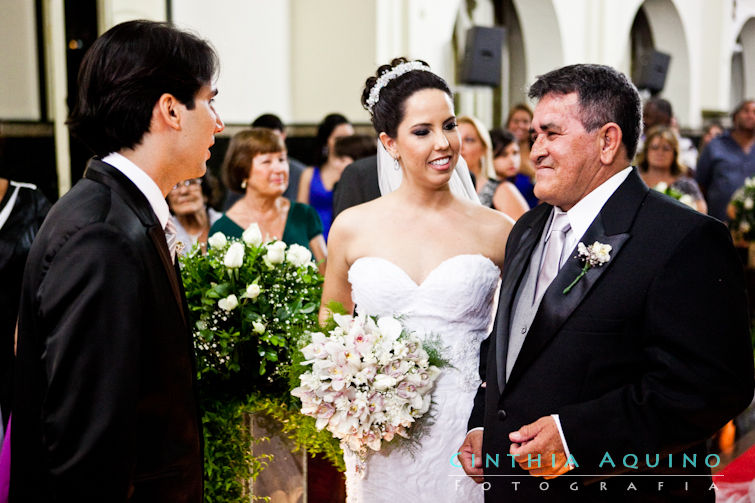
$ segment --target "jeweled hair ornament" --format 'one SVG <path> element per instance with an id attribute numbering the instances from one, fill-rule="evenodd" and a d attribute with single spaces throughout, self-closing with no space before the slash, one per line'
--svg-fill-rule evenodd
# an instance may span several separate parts
<path id="1" fill-rule="evenodd" d="M 368 99 L 366 101 L 368 111 L 372 114 L 375 105 L 378 104 L 380 92 L 390 81 L 408 72 L 417 70 L 431 72 L 431 69 L 426 65 L 419 61 L 412 61 L 402 63 L 394 67 L 380 76 L 370 91 Z"/>

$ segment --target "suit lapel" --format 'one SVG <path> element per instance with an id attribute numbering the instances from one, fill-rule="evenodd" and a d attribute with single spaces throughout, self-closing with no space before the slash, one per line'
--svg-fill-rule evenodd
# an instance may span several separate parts
<path id="1" fill-rule="evenodd" d="M 122 173 L 108 164 L 95 159 L 91 159 L 84 174 L 85 178 L 104 184 L 119 195 L 132 210 L 140 221 L 147 229 L 147 233 L 153 244 L 158 254 L 170 284 L 174 299 L 179 309 L 183 322 L 187 325 L 187 320 L 181 290 L 179 283 L 180 278 L 171 259 L 164 232 L 149 202 L 137 187 Z"/>
<path id="2" fill-rule="evenodd" d="M 536 212 L 532 221 L 522 233 L 517 247 L 504 267 L 499 303 L 497 311 L 496 329 L 496 374 L 499 392 L 503 390 L 505 384 L 506 360 L 511 319 L 511 311 L 517 290 L 527 270 L 531 257 L 550 214 L 550 206 L 542 205 L 532 211 Z"/>
<path id="3" fill-rule="evenodd" d="M 508 383 L 515 381 L 540 353 L 546 344 L 557 335 L 562 326 L 582 303 L 585 297 L 598 282 L 607 273 L 631 235 L 629 231 L 639 208 L 648 192 L 647 188 L 634 170 L 611 197 L 585 233 L 579 241 L 589 245 L 596 241 L 612 246 L 609 262 L 601 266 L 590 268 L 566 295 L 562 292 L 582 271 L 583 263 L 579 260 L 575 249 L 545 292 L 537 312 L 509 378 Z"/>

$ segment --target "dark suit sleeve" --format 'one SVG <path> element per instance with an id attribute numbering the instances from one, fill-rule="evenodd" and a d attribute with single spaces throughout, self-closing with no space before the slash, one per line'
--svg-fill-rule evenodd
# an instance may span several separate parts
<path id="1" fill-rule="evenodd" d="M 743 272 L 725 226 L 707 217 L 683 239 L 647 292 L 641 326 L 636 335 L 642 342 L 645 364 L 637 369 L 636 381 L 590 401 L 568 405 L 558 410 L 565 438 L 572 454 L 581 463 L 597 466 L 605 452 L 642 455 L 679 451 L 706 438 L 747 406 L 753 397 L 753 360 L 749 337 L 749 328 Z"/>
<path id="2" fill-rule="evenodd" d="M 361 203 L 365 201 L 359 174 L 358 165 L 353 163 L 345 168 L 339 180 L 334 189 L 333 200 L 333 219 L 335 220 L 336 216 L 344 210 Z"/>
<path id="3" fill-rule="evenodd" d="M 66 241 L 52 259 L 49 269 L 38 288 L 39 318 L 48 334 L 42 353 L 48 388 L 42 407 L 43 426 L 52 488 L 59 501 L 125 501 L 135 462 L 135 421 L 140 387 L 152 385 L 138 381 L 142 329 L 141 302 L 145 297 L 145 274 L 126 240 L 108 224 L 92 224 L 77 232 Z"/>

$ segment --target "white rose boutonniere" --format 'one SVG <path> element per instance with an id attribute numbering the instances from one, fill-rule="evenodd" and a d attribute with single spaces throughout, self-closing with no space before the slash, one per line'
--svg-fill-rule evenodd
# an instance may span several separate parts
<path id="1" fill-rule="evenodd" d="M 611 245 L 604 244 L 597 241 L 587 247 L 582 241 L 578 245 L 578 258 L 583 264 L 582 272 L 563 290 L 562 294 L 567 294 L 586 273 L 591 267 L 601 267 L 610 260 L 610 253 L 612 249 Z"/>
<path id="2" fill-rule="evenodd" d="M 263 238 L 262 237 L 261 231 L 257 223 L 253 223 L 242 233 L 242 239 L 245 243 L 250 244 L 254 246 L 259 246 L 262 242 Z"/>
<path id="3" fill-rule="evenodd" d="M 243 263 L 245 248 L 243 244 L 238 242 L 234 242 L 229 248 L 225 255 L 223 262 L 226 267 L 230 269 L 235 269 L 240 268 Z"/>
<path id="4" fill-rule="evenodd" d="M 218 249 L 226 247 L 227 241 L 226 237 L 222 232 L 217 232 L 208 238 L 208 242 L 211 247 Z"/>

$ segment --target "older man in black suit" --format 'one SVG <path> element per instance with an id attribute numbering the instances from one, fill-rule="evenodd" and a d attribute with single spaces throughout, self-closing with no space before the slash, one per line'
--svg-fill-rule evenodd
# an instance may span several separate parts
<path id="1" fill-rule="evenodd" d="M 535 139 L 530 155 L 536 170 L 535 195 L 546 202 L 523 216 L 509 235 L 500 301 L 487 359 L 487 385 L 478 394 L 461 456 L 466 472 L 485 484 L 486 501 L 714 501 L 709 466 L 716 466 L 715 458 L 708 458 L 704 440 L 750 403 L 753 395 L 753 366 L 743 273 L 726 228 L 720 222 L 694 211 L 656 191 L 649 190 L 630 165 L 641 129 L 640 97 L 626 76 L 602 65 L 573 65 L 542 75 L 530 89 L 530 97 L 539 100 L 532 125 Z"/>
<path id="2" fill-rule="evenodd" d="M 213 107 L 216 54 L 206 42 L 163 23 L 136 21 L 119 24 L 100 37 L 85 56 L 79 75 L 80 99 L 68 122 L 72 133 L 84 141 L 98 156 L 90 162 L 82 180 L 52 208 L 33 245 L 27 262 L 21 299 L 12 434 L 11 502 L 47 501 L 147 501 L 202 502 L 201 424 L 196 401 L 193 350 L 186 305 L 175 255 L 175 236 L 164 197 L 177 182 L 203 176 L 215 136 L 224 126 Z"/>

